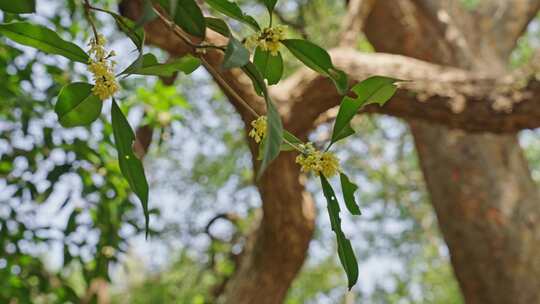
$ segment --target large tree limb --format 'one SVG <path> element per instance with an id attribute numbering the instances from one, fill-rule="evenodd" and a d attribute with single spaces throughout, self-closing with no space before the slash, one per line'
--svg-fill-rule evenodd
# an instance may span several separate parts
<path id="1" fill-rule="evenodd" d="M 383 107 L 374 105 L 366 107 L 365 112 L 386 114 L 406 119 L 419 119 L 469 131 L 484 131 L 497 133 L 512 132 L 528 128 L 540 127 L 540 83 L 532 80 L 527 86 L 516 91 L 516 86 L 522 86 L 521 79 L 528 77 L 523 75 L 511 75 L 505 78 L 494 78 L 485 74 L 469 72 L 465 70 L 437 65 L 404 56 L 377 53 L 373 54 L 365 54 L 349 49 L 336 49 L 331 52 L 335 64 L 346 71 L 355 83 L 375 74 L 413 81 L 404 86 L 393 99 Z M 312 128 L 319 115 L 338 105 L 341 99 L 330 81 L 304 68 L 270 91 L 276 100 L 280 101 L 287 124 L 292 132 L 304 132 Z"/>

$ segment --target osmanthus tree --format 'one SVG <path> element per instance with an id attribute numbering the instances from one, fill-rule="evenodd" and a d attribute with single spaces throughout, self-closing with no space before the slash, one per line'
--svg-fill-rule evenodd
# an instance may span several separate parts
<path id="1" fill-rule="evenodd" d="M 138 75 L 168 76 L 179 71 L 189 74 L 202 64 L 227 94 L 234 98 L 246 118 L 250 117 L 252 130 L 248 134 L 258 145 L 257 181 L 270 180 L 265 171 L 282 151 L 296 151 L 295 161 L 303 172 L 313 173 L 319 177 L 324 194 L 327 200 L 331 226 L 336 235 L 338 256 L 347 275 L 349 290 L 356 284 L 358 277 L 358 265 L 350 242 L 342 231 L 338 198 L 327 178 L 339 175 L 345 206 L 353 215 L 360 215 L 360 210 L 354 199 L 354 193 L 358 188 L 344 173 L 336 156 L 329 150 L 333 144 L 353 134 L 350 121 L 364 105 L 372 103 L 384 104 L 395 92 L 397 79 L 374 76 L 354 85 L 349 92 L 348 76 L 334 66 L 328 52 L 308 40 L 288 38 L 285 26 L 273 24 L 273 11 L 278 1 L 263 1 L 270 17 L 268 27 L 263 27 L 252 17 L 244 13 L 237 4 L 227 1 L 206 1 L 210 8 L 250 27 L 255 33 L 239 41 L 224 19 L 204 17 L 200 5 L 193 0 L 181 1 L 144 1 L 143 16 L 133 21 L 107 9 L 95 6 L 88 1 L 84 1 L 84 12 L 92 34 L 87 52 L 72 42 L 63 39 L 52 29 L 27 21 L 17 21 L 0 24 L 0 32 L 6 37 L 17 43 L 35 48 L 47 54 L 62 56 L 72 61 L 87 64 L 88 71 L 93 75 L 92 83 L 82 82 L 70 82 L 59 91 L 54 109 L 62 126 L 68 128 L 89 125 L 100 118 L 104 101 L 111 100 L 111 125 L 120 171 L 141 202 L 144 212 L 147 237 L 149 231 L 148 186 L 141 160 L 136 150 L 136 136 L 114 97 L 121 88 L 117 78 Z M 351 97 L 344 96 L 334 127 L 331 139 L 325 147 L 315 147 L 313 143 L 305 142 L 284 129 L 280 113 L 273 101 L 268 86 L 279 83 L 283 73 L 282 47 L 287 49 L 306 66 L 332 81 L 339 95 L 351 93 Z M 160 64 L 152 53 L 143 53 L 145 37 L 142 26 L 156 18 L 168 27 L 168 31 L 183 43 L 190 51 L 184 57 Z M 132 64 L 118 74 L 115 70 L 115 52 L 106 50 L 106 38 L 93 18 L 94 13 L 108 14 L 114 19 L 119 29 L 129 37 L 139 52 L 139 56 Z M 248 102 L 240 91 L 230 86 L 221 71 L 237 69 L 251 79 L 253 91 L 264 100 L 264 107 Z M 12 3 L 1 3 L 0 8 L 5 12 L 17 14 L 33 14 L 35 9 L 34 0 Z M 223 37 L 223 43 L 207 39 L 207 29 Z M 285 288 L 280 295 L 271 295 L 273 299 L 283 298 Z M 242 290 L 234 290 L 235 297 L 242 296 Z M 220 57 L 209 58 L 211 51 Z M 237 302 L 231 297 L 228 301 Z M 217 68 L 216 60 L 220 62 Z"/>
<path id="2" fill-rule="evenodd" d="M 339 173 L 346 207 L 355 215 L 360 212 L 353 198 L 356 187 L 342 172 L 336 159 L 328 150 L 333 143 L 352 134 L 349 121 L 358 111 L 383 113 L 403 118 L 411 125 L 421 164 L 442 231 L 450 250 L 455 273 L 467 303 L 536 303 L 540 297 L 537 289 L 540 266 L 536 257 L 539 251 L 538 195 L 515 137 L 516 131 L 539 126 L 534 98 L 538 91 L 533 64 L 513 73 L 506 72 L 508 58 L 518 38 L 540 7 L 540 0 L 484 1 L 468 10 L 461 2 L 416 0 L 392 1 L 349 0 L 339 47 L 329 53 L 306 40 L 289 38 L 287 31 L 272 22 L 277 1 L 260 1 L 269 10 L 269 25 L 263 27 L 231 1 L 151 1 L 123 0 L 119 15 L 87 2 L 85 8 L 89 22 L 96 13 L 109 14 L 132 40 L 140 52 L 139 58 L 121 74 L 163 75 L 178 71 L 190 73 L 199 63 L 212 75 L 244 120 L 257 174 L 256 183 L 263 201 L 263 216 L 259 227 L 247 241 L 238 267 L 225 288 L 223 299 L 229 303 L 280 303 L 302 264 L 313 230 L 314 213 L 312 197 L 304 189 L 305 180 L 298 167 L 319 176 L 328 204 L 328 211 L 337 240 L 339 257 L 348 276 L 350 286 L 356 282 L 358 271 L 350 243 L 341 230 L 337 198 L 327 179 Z M 0 32 L 12 40 L 86 64 L 95 76 L 94 82 L 69 84 L 60 91 L 55 108 L 61 123 L 67 127 L 91 123 L 100 113 L 102 100 L 111 97 L 119 88 L 111 59 L 115 55 L 106 51 L 98 26 L 91 29 L 94 35 L 89 53 L 64 40 L 48 29 L 26 22 L 2 24 Z M 147 209 L 148 191 L 141 164 L 132 149 L 135 136 L 114 99 L 111 108 L 112 126 L 121 172 Z M 306 141 L 311 129 L 329 119 L 335 121 L 330 143 L 324 147 L 315 147 Z M 308 67 L 283 80 L 281 51 L 286 49 Z M 145 40 L 160 47 L 179 59 L 159 64 L 153 55 L 141 53 Z M 353 48 L 362 29 L 376 50 L 409 56 L 358 53 Z M 241 40 L 219 16 L 226 15 L 255 32 Z M 14 4 L 2 2 L 2 9 L 16 13 L 30 13 L 33 7 L 32 1 L 19 1 Z M 382 106 L 361 107 L 369 103 L 383 103 L 395 93 L 397 79 L 411 79 L 392 101 Z M 384 74 L 395 78 L 369 77 L 373 74 Z M 327 110 L 338 106 L 337 117 Z"/>

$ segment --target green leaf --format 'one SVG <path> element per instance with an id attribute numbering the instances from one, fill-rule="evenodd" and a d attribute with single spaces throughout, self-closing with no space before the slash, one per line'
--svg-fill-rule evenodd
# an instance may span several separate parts
<path id="1" fill-rule="evenodd" d="M 84 63 L 88 63 L 89 57 L 82 49 L 75 44 L 62 39 L 57 33 L 45 27 L 39 25 L 35 25 L 27 22 L 14 22 L 12 23 L 0 24 L 0 33 L 10 39 L 18 43 L 28 46 L 33 47 L 46 53 L 54 54 L 63 56 L 71 60 Z"/>
<path id="2" fill-rule="evenodd" d="M 139 53 L 142 53 L 142 50 L 145 38 L 144 30 L 141 28 L 137 28 L 137 25 L 131 20 L 112 12 L 108 12 L 115 20 L 116 23 L 120 30 L 126 34 L 131 40 L 138 49 Z"/>
<path id="3" fill-rule="evenodd" d="M 249 61 L 250 52 L 244 47 L 242 43 L 230 35 L 228 44 L 225 52 L 223 64 L 223 69 L 229 69 L 239 67 L 246 65 Z"/>
<path id="4" fill-rule="evenodd" d="M 354 133 L 349 123 L 362 107 L 368 104 L 375 103 L 382 105 L 393 96 L 397 89 L 396 82 L 401 81 L 397 79 L 379 76 L 373 76 L 353 86 L 352 90 L 357 96 L 356 98 L 344 97 L 341 103 L 334 126 L 331 143 L 332 144 Z"/>
<path id="5" fill-rule="evenodd" d="M 132 147 L 135 140 L 135 135 L 123 113 L 118 106 L 115 100 L 113 100 L 111 110 L 113 134 L 116 147 L 118 153 L 119 165 L 122 173 L 128 182 L 132 190 L 138 197 L 142 205 L 145 218 L 146 235 L 148 238 L 149 226 L 148 197 L 148 184 L 145 175 L 142 163 L 135 155 Z"/>
<path id="6" fill-rule="evenodd" d="M 268 10 L 271 15 L 277 3 L 277 0 L 263 0 L 264 3 Z"/>
<path id="7" fill-rule="evenodd" d="M 288 39 L 281 41 L 297 59 L 303 62 L 306 66 L 323 75 L 331 78 L 340 94 L 344 94 L 347 93 L 348 87 L 348 82 L 347 75 L 342 71 L 334 67 L 330 56 L 324 49 L 313 43 L 306 40 L 298 39 Z"/>
<path id="8" fill-rule="evenodd" d="M 266 91 L 266 85 L 264 82 L 264 80 L 260 74 L 260 73 L 254 64 L 250 62 L 248 62 L 244 67 L 243 65 L 242 69 L 247 76 L 252 80 L 252 82 L 254 89 L 259 96 L 263 96 L 263 91 Z"/>
<path id="9" fill-rule="evenodd" d="M 135 25 L 136 30 L 137 29 L 142 26 L 158 17 L 158 15 L 154 12 L 152 2 L 151 0 L 144 0 L 144 3 L 141 16 L 140 16 Z"/>
<path id="10" fill-rule="evenodd" d="M 267 130 L 266 135 L 261 144 L 263 146 L 262 161 L 257 174 L 257 179 L 259 179 L 270 163 L 279 155 L 283 138 L 283 125 L 280 116 L 267 91 L 263 78 L 255 66 L 250 62 L 241 68 L 252 80 L 257 91 L 259 89 L 265 99 L 267 111 L 266 115 L 267 117 Z"/>
<path id="11" fill-rule="evenodd" d="M 338 255 L 341 263 L 346 273 L 348 280 L 348 286 L 349 290 L 356 284 L 358 277 L 358 264 L 351 244 L 344 234 L 341 228 L 341 220 L 339 215 L 340 211 L 340 208 L 334 191 L 327 179 L 321 174 L 320 177 L 324 195 L 327 201 L 327 207 L 330 219 L 332 229 L 335 233 L 338 247 Z"/>
<path id="12" fill-rule="evenodd" d="M 283 60 L 280 52 L 278 55 L 274 56 L 268 51 L 264 51 L 258 46 L 255 51 L 253 62 L 263 77 L 263 78 L 267 79 L 269 85 L 273 85 L 278 83 L 282 76 L 283 72 Z"/>
<path id="13" fill-rule="evenodd" d="M 265 95 L 267 111 L 266 115 L 267 117 L 267 130 L 265 138 L 263 140 L 264 144 L 263 157 L 258 173 L 258 178 L 260 178 L 270 163 L 279 155 L 282 142 L 283 138 L 283 128 L 281 120 L 279 113 L 275 107 L 269 96 Z"/>
<path id="14" fill-rule="evenodd" d="M 340 173 L 340 180 L 345 204 L 350 213 L 354 215 L 361 215 L 361 212 L 359 207 L 355 200 L 354 195 L 355 191 L 359 188 L 356 184 L 352 183 L 346 175 L 342 173 Z"/>
<path id="15" fill-rule="evenodd" d="M 220 34 L 228 38 L 231 34 L 230 30 L 228 26 L 224 20 L 217 18 L 209 17 L 205 17 L 207 27 Z"/>
<path id="16" fill-rule="evenodd" d="M 169 14 L 176 24 L 182 28 L 187 33 L 200 38 L 204 38 L 205 36 L 206 26 L 205 19 L 201 10 L 195 0 L 177 0 L 173 1 L 169 0 L 156 0 L 163 8 L 169 12 Z"/>
<path id="17" fill-rule="evenodd" d="M 304 143 L 294 135 L 286 130 L 284 130 L 283 135 L 283 142 L 281 146 L 281 151 L 292 151 L 296 149 L 291 145 L 299 145 Z"/>
<path id="18" fill-rule="evenodd" d="M 236 3 L 225 0 L 206 0 L 205 2 L 211 7 L 221 13 L 225 15 L 248 25 L 256 31 L 260 31 L 260 27 L 257 22 L 254 18 L 242 12 L 240 8 Z"/>
<path id="19" fill-rule="evenodd" d="M 35 11 L 35 0 L 0 0 L 0 10 L 2 10 L 6 12 L 18 14 L 30 13 L 34 13 Z"/>
<path id="20" fill-rule="evenodd" d="M 135 62 L 120 74 L 150 75 L 168 77 L 174 73 L 180 71 L 186 74 L 190 74 L 191 73 L 200 66 L 200 60 L 196 58 L 189 55 L 179 58 L 173 60 L 169 62 L 161 64 L 159 63 L 154 55 L 150 53 L 143 55 L 141 64 L 137 66 Z"/>
<path id="21" fill-rule="evenodd" d="M 103 103 L 97 96 L 93 95 L 91 91 L 93 87 L 91 84 L 80 82 L 71 83 L 63 87 L 59 93 L 57 102 L 55 106 L 55 111 L 61 125 L 68 128 L 78 126 L 88 125 L 97 119 L 101 113 Z"/>

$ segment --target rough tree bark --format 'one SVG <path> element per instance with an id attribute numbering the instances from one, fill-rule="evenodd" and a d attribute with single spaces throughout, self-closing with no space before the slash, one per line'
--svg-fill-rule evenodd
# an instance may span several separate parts
<path id="1" fill-rule="evenodd" d="M 540 258 L 540 199 L 515 134 L 502 135 L 486 134 L 470 134 L 423 122 L 411 121 L 411 127 L 421 165 L 442 232 L 450 251 L 452 264 L 466 303 L 540 303 Z M 413 21 L 416 28 L 429 27 L 442 30 L 446 35 L 449 27 L 456 32 L 453 40 L 440 41 L 441 37 L 426 36 L 410 45 L 395 45 L 379 36 L 379 32 L 373 27 L 368 32 L 376 46 L 392 52 L 441 63 L 472 69 L 488 69 L 493 73 L 504 71 L 509 54 L 517 39 L 532 16 L 538 9 L 538 2 L 528 1 L 486 2 L 475 16 L 456 6 L 456 1 L 441 1 L 437 2 L 417 0 L 408 10 L 395 6 L 390 9 L 381 5 L 374 11 L 372 27 L 379 21 L 374 19 L 391 12 Z M 399 20 L 395 23 L 386 25 L 388 31 L 397 31 L 397 35 L 408 36 Z M 417 51 L 428 48 L 429 44 L 443 46 L 441 51 L 424 54 Z M 493 17 L 486 14 L 502 9 L 499 23 L 493 24 Z M 517 4 L 519 14 L 502 6 Z M 439 11 L 442 7 L 446 8 L 449 18 L 441 18 Z M 476 31 L 465 30 L 475 27 Z M 444 44 L 449 47 L 445 53 Z"/>
<path id="2" fill-rule="evenodd" d="M 539 198 L 516 139 L 515 131 L 540 126 L 539 83 L 533 79 L 519 89 L 519 96 L 507 96 L 515 91 L 515 80 L 523 75 L 503 79 L 499 73 L 504 72 L 506 59 L 517 38 L 540 7 L 540 0 L 485 0 L 476 12 L 465 12 L 456 0 L 410 0 L 388 1 L 354 0 L 343 26 L 345 39 L 340 48 L 332 51 L 333 61 L 352 76 L 354 83 L 372 74 L 382 74 L 415 81 L 402 89 L 394 99 L 382 108 L 368 107 L 365 111 L 387 114 L 402 118 L 410 122 L 424 174 L 444 237 L 450 249 L 453 266 L 467 303 L 540 303 L 540 259 L 535 259 L 540 253 Z M 303 263 L 313 230 L 314 214 L 312 197 L 306 192 L 292 153 L 283 153 L 270 167 L 258 184 L 262 199 L 263 215 L 260 225 L 246 246 L 238 269 L 227 285 L 223 299 L 227 303 L 281 303 L 291 283 Z M 318 124 L 332 117 L 328 110 L 338 105 L 341 99 L 328 80 L 306 69 L 302 69 L 270 90 L 283 118 L 285 127 L 303 139 Z M 249 81 L 236 70 L 220 70 L 221 54 L 210 50 L 205 57 L 229 85 L 259 113 L 264 113 L 264 103 L 253 93 Z M 154 22 L 145 27 L 150 42 L 177 56 L 190 52 L 189 47 L 174 37 L 163 23 Z M 350 48 L 364 24 L 366 34 L 378 51 L 405 55 L 409 57 L 386 54 L 361 54 Z M 140 0 L 124 0 L 121 5 L 122 13 L 135 19 L 140 12 Z M 252 117 L 235 98 L 224 90 L 248 128 Z M 497 101 L 510 97 L 512 111 L 502 111 Z M 503 135 L 470 134 L 450 128 L 457 128 L 466 131 L 507 133 Z M 223 44 L 222 38 L 210 32 L 207 39 Z M 251 154 L 256 156 L 256 147 L 250 143 Z"/>

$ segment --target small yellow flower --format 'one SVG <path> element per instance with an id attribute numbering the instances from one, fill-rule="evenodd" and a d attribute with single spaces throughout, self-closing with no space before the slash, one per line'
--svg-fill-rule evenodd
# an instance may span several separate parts
<path id="1" fill-rule="evenodd" d="M 333 153 L 329 152 L 322 152 L 315 149 L 312 143 L 308 143 L 301 146 L 303 153 L 297 156 L 296 161 L 301 167 L 301 171 L 307 173 L 312 172 L 322 174 L 328 178 L 333 176 L 337 174 L 340 170 L 339 161 Z"/>
<path id="2" fill-rule="evenodd" d="M 109 59 L 115 55 L 114 51 L 112 51 L 107 54 L 104 47 L 106 40 L 103 35 L 99 34 L 97 38 L 92 38 L 89 44 L 90 48 L 89 52 L 92 57 L 90 59 L 88 69 L 93 75 L 93 79 L 95 83 L 92 91 L 94 95 L 98 96 L 101 100 L 105 100 L 112 96 L 114 93 L 118 91 L 119 87 L 118 83 L 114 74 L 114 68 L 115 62 Z"/>
<path id="3" fill-rule="evenodd" d="M 278 55 L 279 50 L 280 46 L 280 41 L 285 39 L 286 26 L 280 25 L 270 28 L 266 28 L 262 30 L 262 31 L 248 37 L 245 42 L 246 47 L 250 48 L 259 47 L 264 51 L 268 51 L 274 56 Z"/>
<path id="4" fill-rule="evenodd" d="M 255 120 L 254 119 L 251 123 L 252 128 L 248 135 L 254 139 L 256 143 L 260 143 L 265 136 L 266 135 L 267 125 L 267 117 L 265 116 L 261 116 Z"/>

